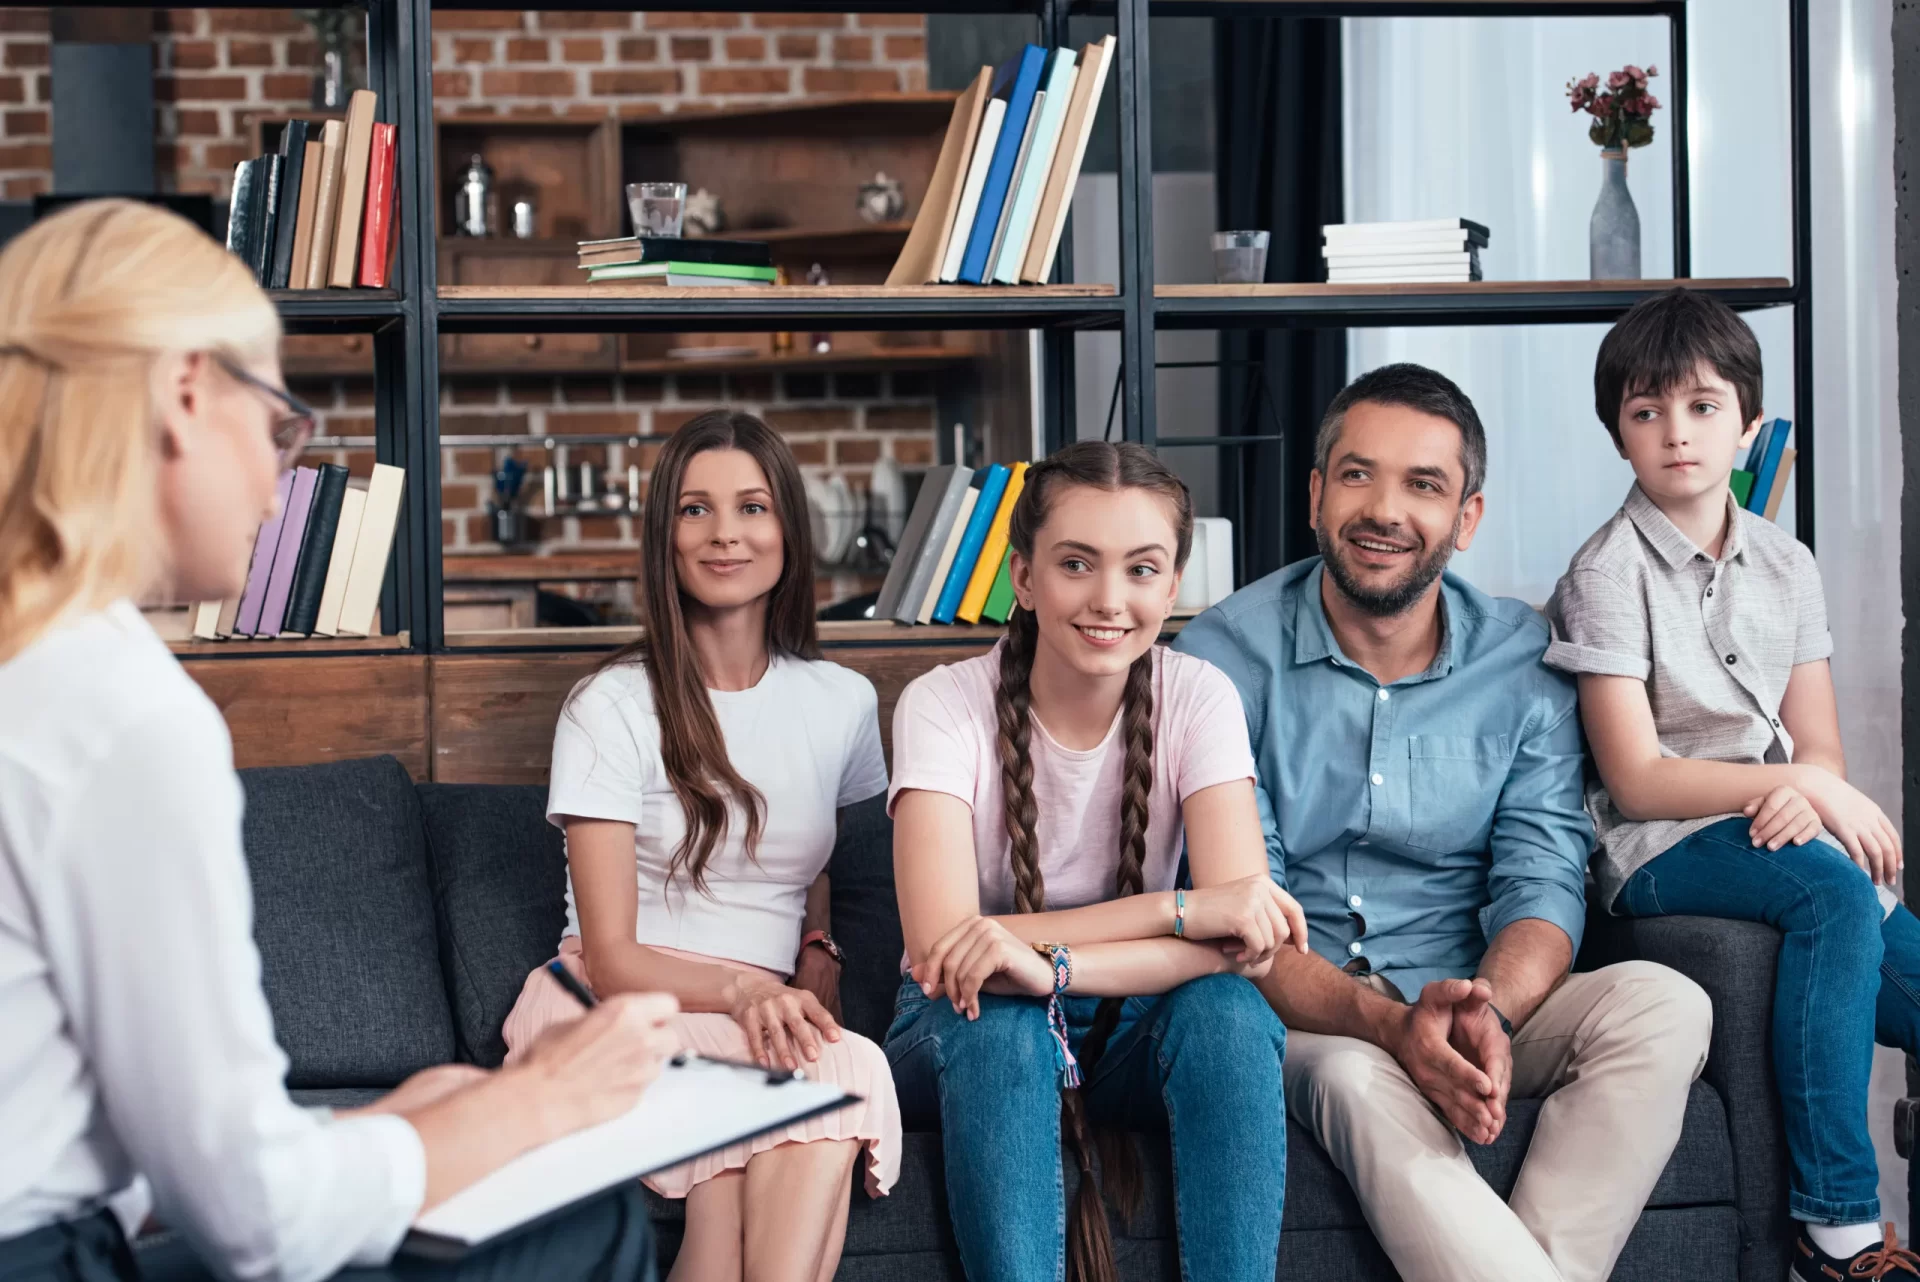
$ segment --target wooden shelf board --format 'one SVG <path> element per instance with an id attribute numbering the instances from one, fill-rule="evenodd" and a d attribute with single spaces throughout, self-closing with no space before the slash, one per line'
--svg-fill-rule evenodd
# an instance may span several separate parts
<path id="1" fill-rule="evenodd" d="M 613 581 L 632 579 L 639 572 L 638 548 L 573 552 L 550 555 L 516 554 L 446 554 L 443 558 L 443 581 L 447 583 L 523 583 Z"/>
<path id="2" fill-rule="evenodd" d="M 823 621 L 817 626 L 823 647 L 937 646 L 975 646 L 995 642 L 1005 630 L 997 625 L 903 625 L 888 621 L 861 620 L 857 621 Z M 479 630 L 447 633 L 447 648 L 613 648 L 639 639 L 644 633 L 640 627 L 588 627 Z M 1176 615 L 1163 627 L 1163 636 L 1177 635 L 1190 615 Z"/>
<path id="3" fill-rule="evenodd" d="M 1610 320 L 1650 295 L 1682 284 L 1713 295 L 1739 310 L 1793 303 L 1797 294 L 1789 280 L 1765 277 L 1724 279 L 1589 281 L 1512 281 L 1444 283 L 1288 284 L 1229 285 L 1199 284 L 1156 286 L 1155 309 L 1157 329 L 1201 329 L 1249 325 L 1323 327 L 1585 323 Z"/>
<path id="4" fill-rule="evenodd" d="M 410 633 L 403 631 L 391 636 L 284 639 L 265 639 L 239 638 L 213 641 L 194 639 L 167 642 L 170 649 L 177 656 L 199 658 L 282 657 L 297 655 L 354 653 L 394 653 L 407 650 L 411 646 Z"/>
<path id="5" fill-rule="evenodd" d="M 929 367 L 965 364 L 980 359 L 976 354 L 950 347 L 918 345 L 819 355 L 810 352 L 713 359 L 666 358 L 622 361 L 620 368 L 623 373 L 676 374 L 828 371 Z"/>
<path id="6" fill-rule="evenodd" d="M 623 331 L 707 332 L 801 330 L 1116 328 L 1124 311 L 1114 286 L 1108 284 L 987 287 L 952 285 L 891 288 L 880 285 L 730 287 L 579 286 L 441 286 L 439 311 L 442 333 L 606 332 Z"/>

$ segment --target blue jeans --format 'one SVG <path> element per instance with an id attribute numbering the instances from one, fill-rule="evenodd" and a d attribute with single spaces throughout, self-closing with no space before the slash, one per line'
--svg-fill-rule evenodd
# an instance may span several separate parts
<path id="1" fill-rule="evenodd" d="M 1739 818 L 1718 822 L 1687 837 L 1640 869 L 1620 892 L 1615 910 L 1630 916 L 1699 915 L 1769 923 L 1783 932 L 1774 992 L 1772 1051 L 1790 1157 L 1789 1208 L 1793 1218 L 1817 1223 L 1850 1224 L 1879 1220 L 1878 1168 L 1868 1126 L 1869 1086 L 1874 1041 L 1910 1052 L 1920 1051 L 1920 921 L 1902 905 L 1885 918 L 1870 878 L 1835 847 L 1819 841 L 1772 851 L 1750 844 L 1750 820 Z"/>
<path id="2" fill-rule="evenodd" d="M 1133 1130 L 1164 1129 L 1170 1131 L 1182 1276 L 1190 1282 L 1272 1282 L 1277 1262 L 1285 1179 L 1285 1115 L 1281 1071 L 1285 1029 L 1253 984 L 1237 976 L 1215 975 L 1190 982 L 1162 996 L 1126 1000 L 1118 1028 L 1084 1087 L 1088 1118 L 1095 1124 Z M 943 999 L 930 1002 L 906 976 L 885 1043 L 905 1117 L 939 1121 L 943 1136 L 947 1195 L 964 1270 L 968 1278 L 998 1282 L 1058 1282 L 1065 1274 L 1066 1209 L 1061 1158 L 1059 1078 L 1042 1000 L 983 995 L 979 1020 L 970 1022 Z M 1096 1013 L 1098 998 L 1067 998 L 1066 1012 L 1076 1052 Z"/>

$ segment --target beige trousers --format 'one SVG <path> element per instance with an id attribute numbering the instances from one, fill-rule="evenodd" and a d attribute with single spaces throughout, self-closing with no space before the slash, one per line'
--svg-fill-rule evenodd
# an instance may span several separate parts
<path id="1" fill-rule="evenodd" d="M 1458 1136 L 1390 1055 L 1368 1041 L 1289 1031 L 1284 1068 L 1287 1107 L 1293 1119 L 1314 1133 L 1353 1186 L 1372 1230 L 1406 1282 L 1604 1282 L 1677 1143 L 1689 1090 L 1706 1062 L 1712 1015 L 1710 1001 L 1696 984 L 1666 967 L 1639 960 L 1567 977 L 1513 1038 L 1512 1098 L 1546 1098 L 1509 1204 L 1476 1173 Z"/>

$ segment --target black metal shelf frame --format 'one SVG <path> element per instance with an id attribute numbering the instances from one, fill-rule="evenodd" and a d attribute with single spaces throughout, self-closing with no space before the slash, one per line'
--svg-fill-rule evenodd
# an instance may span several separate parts
<path id="1" fill-rule="evenodd" d="M 1111 14 L 1119 37 L 1114 75 L 1120 146 L 1120 281 L 1116 296 L 1067 298 L 993 288 L 973 299 L 847 298 L 819 300 L 799 315 L 790 302 L 748 297 L 722 300 L 439 298 L 434 216 L 440 197 L 431 166 L 419 162 L 433 151 L 432 10 L 527 8 L 535 0 L 334 0 L 367 13 L 370 86 L 379 94 L 379 119 L 395 125 L 400 141 L 397 280 L 388 292 L 278 294 L 276 301 L 292 333 L 372 332 L 376 363 L 375 451 L 379 461 L 405 467 L 407 503 L 381 605 L 386 628 L 409 631 L 414 652 L 446 650 L 442 612 L 439 417 L 439 334 L 465 332 L 763 329 L 780 320 L 795 327 L 1038 329 L 1042 336 L 1042 433 L 1049 448 L 1070 438 L 1075 420 L 1074 335 L 1082 329 L 1118 329 L 1121 339 L 1121 421 L 1126 438 L 1156 446 L 1154 336 L 1162 328 L 1519 324 L 1605 321 L 1642 295 L 1606 287 L 1553 294 L 1156 298 L 1153 288 L 1149 16 L 1665 16 L 1669 19 L 1676 276 L 1687 276 L 1690 260 L 1686 117 L 1686 11 L 1684 0 L 701 0 L 708 10 L 812 10 L 908 13 L 1012 13 L 1033 15 L 1044 44 L 1065 44 L 1069 15 Z M 1794 228 L 1793 277 L 1788 288 L 1727 291 L 1728 301 L 1739 307 L 1793 306 L 1798 513 L 1802 539 L 1813 541 L 1813 468 L 1808 0 L 1789 0 Z M 683 0 L 568 0 L 568 9 L 677 10 Z M 1235 446 L 1239 441 L 1170 437 L 1164 444 Z M 201 0 L 213 7 L 258 7 L 260 0 Z M 1072 262 L 1070 223 L 1060 262 Z M 108 4 L 125 0 L 66 0 L 71 4 Z"/>

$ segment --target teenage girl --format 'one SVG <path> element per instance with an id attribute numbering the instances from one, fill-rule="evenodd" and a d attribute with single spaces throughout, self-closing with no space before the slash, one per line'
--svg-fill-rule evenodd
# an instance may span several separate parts
<path id="1" fill-rule="evenodd" d="M 835 843 L 838 810 L 886 790 L 874 688 L 864 677 L 820 657 L 814 611 L 812 556 L 801 474 L 785 441 L 752 415 L 717 410 L 691 420 L 664 446 L 652 473 L 639 583 L 648 635 L 611 658 L 572 693 L 556 728 L 548 816 L 567 833 L 568 923 L 559 956 L 601 994 L 658 990 L 679 998 L 678 1032 L 693 1051 L 794 1069 L 841 1086 L 864 1101 L 658 1173 L 645 1181 L 662 1196 L 687 1199 L 686 1233 L 669 1282 L 831 1279 L 841 1254 L 855 1161 L 864 1153 L 867 1192 L 882 1195 L 898 1174 L 901 1127 L 890 1074 L 879 1048 L 836 1022 L 840 949 L 828 932 L 827 864 Z M 505 1027 L 510 1063 L 541 1030 L 580 1011 L 549 977 L 534 971 Z"/>
<path id="2" fill-rule="evenodd" d="M 1065 1259 L 1076 1279 L 1105 1282 L 1115 1275 L 1109 1227 L 1091 1169 L 1092 1128 L 1170 1130 L 1182 1276 L 1212 1282 L 1271 1282 L 1276 1266 L 1284 1187 L 1283 1028 L 1252 983 L 1280 948 L 1306 946 L 1300 907 L 1270 880 L 1243 711 L 1231 681 L 1209 665 L 1154 644 L 1171 612 L 1193 535 L 1186 487 L 1142 446 L 1081 442 L 1033 467 L 1011 517 L 1011 566 L 1017 604 L 1005 637 L 988 655 L 932 670 L 907 687 L 895 712 L 895 871 L 909 963 L 885 1046 L 908 1112 L 940 1123 L 953 1226 L 968 1277 L 1055 1282 Z M 1132 1148 L 1106 1143 L 1101 1168 L 1123 1215 L 1139 1197 Z M 1060 1161 L 1063 1129 L 1078 1165 L 1079 1187 L 1069 1227 Z M 1193 889 L 1176 891 L 1184 835 Z"/>

